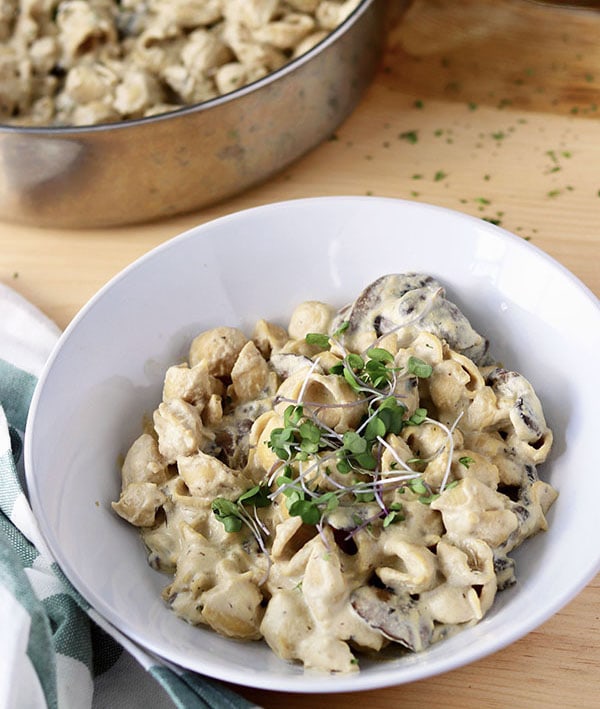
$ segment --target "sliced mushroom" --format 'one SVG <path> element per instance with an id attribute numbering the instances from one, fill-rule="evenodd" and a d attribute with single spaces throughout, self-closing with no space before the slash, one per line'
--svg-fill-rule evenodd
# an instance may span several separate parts
<path id="1" fill-rule="evenodd" d="M 349 325 L 344 334 L 344 342 L 349 349 L 363 350 L 379 337 L 392 331 L 398 331 L 412 339 L 418 332 L 427 331 L 446 341 L 452 349 L 467 356 L 478 364 L 485 362 L 488 358 L 488 341 L 475 331 L 457 306 L 445 298 L 444 290 L 440 283 L 430 276 L 414 273 L 385 275 L 367 286 L 353 303 L 339 311 L 332 324 L 332 332 L 339 328 L 342 322 L 348 321 Z"/>
<path id="2" fill-rule="evenodd" d="M 419 652 L 427 648 L 432 643 L 434 624 L 428 614 L 421 614 L 417 602 L 408 594 L 395 594 L 388 590 L 370 586 L 365 586 L 357 589 L 351 594 L 350 601 L 355 612 L 372 627 L 377 629 L 387 638 L 404 646 L 412 651 Z"/>
<path id="3" fill-rule="evenodd" d="M 499 368 L 494 368 L 487 375 L 486 381 L 492 388 L 497 397 L 497 405 L 499 410 L 505 410 L 508 414 L 514 433 L 510 433 L 507 439 L 507 445 L 514 447 L 526 462 L 537 464 L 545 460 L 552 444 L 553 435 L 546 422 L 540 401 L 532 386 L 527 379 L 518 373 Z"/>
<path id="4" fill-rule="evenodd" d="M 345 320 L 349 323 L 345 335 L 347 340 L 359 331 L 371 327 L 377 337 L 394 327 L 394 323 L 390 321 L 383 322 L 381 314 L 377 312 L 380 308 L 382 302 L 391 294 L 395 299 L 399 299 L 410 290 L 419 289 L 432 285 L 439 287 L 438 283 L 429 276 L 415 274 L 389 275 L 383 276 L 368 285 L 353 302 L 340 310 L 334 319 L 331 328 L 332 332 L 336 331 Z"/>

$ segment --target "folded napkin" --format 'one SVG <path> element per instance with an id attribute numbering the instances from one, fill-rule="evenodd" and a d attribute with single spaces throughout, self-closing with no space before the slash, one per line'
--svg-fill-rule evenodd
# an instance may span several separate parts
<path id="1" fill-rule="evenodd" d="M 219 683 L 174 666 L 152 656 L 102 620 L 69 583 L 52 557 L 41 535 L 27 498 L 22 458 L 23 438 L 29 405 L 37 379 L 60 334 L 58 328 L 31 304 L 8 287 L 0 284 L 0 627 L 2 634 L 2 650 L 0 664 L 0 707 L 8 709 L 37 708 L 70 709 L 134 707 L 209 709 L 244 709 L 254 706 Z"/>

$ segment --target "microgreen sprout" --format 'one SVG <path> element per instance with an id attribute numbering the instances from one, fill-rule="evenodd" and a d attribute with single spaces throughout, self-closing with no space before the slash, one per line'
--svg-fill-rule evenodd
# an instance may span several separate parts
<path id="1" fill-rule="evenodd" d="M 237 532 L 241 530 L 243 523 L 253 528 L 253 525 L 248 523 L 249 515 L 244 506 L 256 508 L 269 506 L 270 502 L 268 495 L 269 491 L 267 487 L 262 485 L 257 485 L 240 495 L 236 501 L 232 501 L 228 499 L 220 497 L 213 500 L 211 508 L 216 517 L 221 521 L 228 532 Z"/>
<path id="2" fill-rule="evenodd" d="M 433 370 L 431 365 L 425 362 L 421 359 L 414 356 L 410 356 L 408 360 L 407 367 L 408 371 L 413 374 L 419 378 L 429 378 L 432 374 Z"/>
<path id="3" fill-rule="evenodd" d="M 256 510 L 283 498 L 290 517 L 300 517 L 305 525 L 315 527 L 327 548 L 328 544 L 324 529 L 329 517 L 340 507 L 356 510 L 358 505 L 368 505 L 361 514 L 354 514 L 356 526 L 347 533 L 349 539 L 362 530 L 370 531 L 376 521 L 384 528 L 404 520 L 404 509 L 398 501 L 389 502 L 392 493 L 412 492 L 420 502 L 427 505 L 455 483 L 448 484 L 453 454 L 453 432 L 461 416 L 450 427 L 431 418 L 423 406 L 410 411 L 397 392 L 399 383 L 404 379 L 429 379 L 433 373 L 433 367 L 421 358 L 412 355 L 400 366 L 393 354 L 380 345 L 383 336 L 361 354 L 346 350 L 342 337 L 351 324 L 345 320 L 332 335 L 308 333 L 304 341 L 322 351 L 333 351 L 339 360 L 329 368 L 329 375 L 341 377 L 354 394 L 354 398 L 340 403 L 313 402 L 305 400 L 308 385 L 319 361 L 319 356 L 314 358 L 296 398 L 275 397 L 274 405 L 287 404 L 282 414 L 282 425 L 272 430 L 266 443 L 277 459 L 263 482 L 245 492 L 234 501 L 219 497 L 211 503 L 213 511 L 228 532 L 239 532 L 244 524 L 250 528 L 264 553 L 268 556 L 263 536 L 269 533 Z M 446 434 L 446 441 L 430 456 L 404 459 L 394 447 L 390 436 L 399 436 L 406 427 L 417 427 L 425 424 L 434 425 Z M 361 421 L 356 427 L 339 432 L 324 423 L 319 415 L 324 409 L 361 407 Z M 434 490 L 423 476 L 429 461 L 445 452 L 446 464 L 441 483 Z M 442 290 L 433 291 L 419 317 L 429 312 Z M 467 468 L 473 460 L 466 455 L 458 461 Z"/>
<path id="4" fill-rule="evenodd" d="M 328 335 L 320 333 L 308 333 L 305 338 L 307 344 L 319 346 L 318 347 L 323 350 L 328 350 L 330 347 L 330 339 Z"/>
<path id="5" fill-rule="evenodd" d="M 383 520 L 383 527 L 386 528 L 394 522 L 404 521 L 404 516 L 402 513 L 402 507 L 401 503 L 392 503 L 389 508 L 389 510 Z"/>
<path id="6" fill-rule="evenodd" d="M 259 518 L 257 508 L 270 506 L 269 489 L 266 485 L 256 485 L 243 493 L 234 501 L 221 497 L 214 499 L 211 504 L 211 508 L 215 516 L 223 525 L 227 532 L 232 533 L 241 531 L 243 525 L 249 528 L 259 547 L 267 559 L 268 565 L 265 574 L 261 580 L 261 584 L 267 579 L 271 562 L 264 540 L 264 536 L 269 536 L 269 531 Z M 247 508 L 253 509 L 251 514 Z"/>
<path id="7" fill-rule="evenodd" d="M 321 428 L 309 418 L 304 416 L 304 407 L 300 404 L 294 405 L 290 404 L 284 411 L 283 420 L 284 426 L 280 428 L 275 428 L 271 433 L 268 445 L 279 458 L 284 461 L 295 460 L 306 460 L 312 455 L 327 446 L 322 440 L 323 432 Z"/>
<path id="8" fill-rule="evenodd" d="M 336 334 L 326 340 L 317 333 L 306 335 L 306 341 L 324 347 L 335 343 L 343 353 L 343 359 L 331 367 L 330 374 L 341 376 L 359 397 L 355 405 L 367 403 L 367 411 L 361 424 L 354 430 L 350 429 L 340 435 L 322 424 L 317 415 L 323 404 L 291 401 L 283 414 L 283 427 L 274 429 L 267 444 L 285 465 L 283 474 L 277 478 L 278 488 L 271 495 L 271 500 L 283 493 L 287 498 L 287 506 L 291 516 L 299 516 L 307 524 L 322 524 L 324 517 L 344 499 L 354 502 L 377 502 L 385 519 L 389 514 L 382 497 L 382 490 L 405 485 L 409 481 L 422 477 L 422 473 L 403 461 L 386 439 L 389 434 L 399 435 L 405 426 L 418 426 L 429 420 L 426 408 L 417 408 L 411 414 L 394 392 L 399 372 L 410 377 L 429 378 L 433 367 L 419 358 L 411 355 L 405 368 L 394 366 L 394 356 L 382 347 L 371 347 L 362 355 L 345 351 Z M 381 454 L 387 449 L 393 459 L 392 469 L 381 471 Z M 343 478 L 351 473 L 358 477 L 349 484 L 343 483 L 331 473 L 331 468 Z M 336 491 L 323 493 L 315 487 L 320 478 Z M 449 437 L 451 449 L 452 432 L 440 424 Z M 422 497 L 431 498 L 431 490 L 425 490 Z"/>

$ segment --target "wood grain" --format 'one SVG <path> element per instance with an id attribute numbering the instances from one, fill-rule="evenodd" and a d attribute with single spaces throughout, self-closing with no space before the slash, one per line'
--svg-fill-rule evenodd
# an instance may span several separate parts
<path id="1" fill-rule="evenodd" d="M 600 13 L 516 0 L 416 0 L 390 36 L 389 49 L 379 75 L 358 108 L 331 139 L 268 182 L 220 205 L 162 222 L 108 230 L 65 231 L 0 224 L 0 279 L 26 296 L 64 328 L 80 307 L 110 278 L 143 253 L 189 227 L 233 211 L 284 199 L 333 194 L 372 194 L 431 202 L 495 221 L 533 243 L 565 265 L 596 294 L 600 296 L 600 170 L 600 41 Z M 303 696 L 244 689 L 239 691 L 268 709 L 283 706 L 345 708 L 349 706 L 462 709 L 466 707 L 548 709 L 600 707 L 600 581 L 598 576 L 576 599 L 536 631 L 506 649 L 469 666 L 426 681 L 357 695 Z"/>

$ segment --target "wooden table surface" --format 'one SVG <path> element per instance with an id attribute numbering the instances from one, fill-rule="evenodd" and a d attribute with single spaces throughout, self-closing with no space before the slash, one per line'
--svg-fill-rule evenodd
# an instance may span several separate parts
<path id="1" fill-rule="evenodd" d="M 358 108 L 333 137 L 269 182 L 217 206 L 159 223 L 92 231 L 67 231 L 0 224 L 0 279 L 24 295 L 64 328 L 87 299 L 119 270 L 150 249 L 187 228 L 237 210 L 284 199 L 331 194 L 372 194 L 434 203 L 492 220 L 542 248 L 578 276 L 595 294 L 600 296 L 600 12 L 574 10 L 523 0 L 415 0 L 391 35 L 388 51 L 379 74 Z M 240 688 L 241 693 L 265 707 L 326 707 L 334 709 L 351 706 L 454 709 L 522 707 L 552 709 L 600 707 L 600 576 L 596 578 L 576 599 L 541 627 L 513 645 L 468 667 L 412 684 L 361 693 L 322 696 L 290 695 Z"/>

